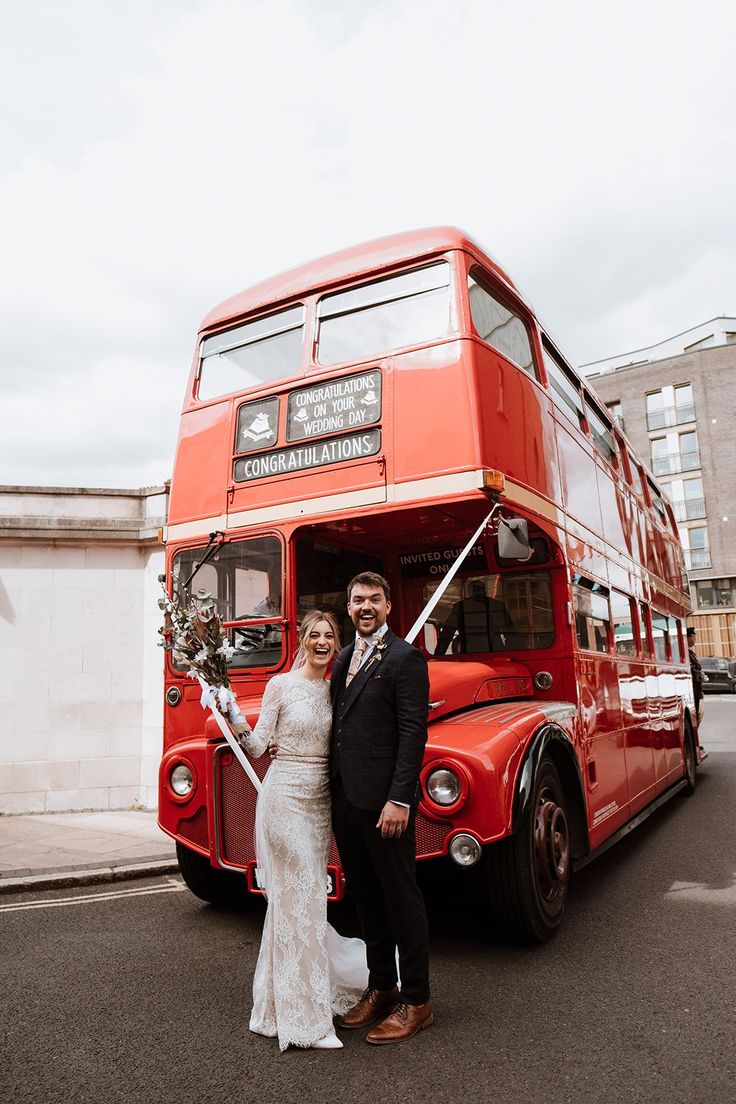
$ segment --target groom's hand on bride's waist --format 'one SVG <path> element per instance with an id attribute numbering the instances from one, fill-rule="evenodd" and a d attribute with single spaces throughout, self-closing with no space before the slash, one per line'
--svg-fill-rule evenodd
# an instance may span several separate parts
<path id="1" fill-rule="evenodd" d="M 408 824 L 410 809 L 392 801 L 388 801 L 383 808 L 376 826 L 381 832 L 383 838 L 396 838 L 402 835 Z"/>

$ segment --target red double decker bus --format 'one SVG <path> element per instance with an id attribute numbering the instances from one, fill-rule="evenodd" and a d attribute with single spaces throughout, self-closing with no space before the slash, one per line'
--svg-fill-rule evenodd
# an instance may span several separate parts
<path id="1" fill-rule="evenodd" d="M 293 270 L 229 299 L 206 316 L 199 333 L 181 421 L 166 534 L 168 583 L 204 587 L 213 595 L 235 649 L 229 672 L 243 712 L 255 724 L 266 681 L 292 664 L 300 615 L 309 608 L 331 609 L 347 631 L 345 583 L 360 570 L 378 570 L 393 586 L 392 628 L 403 636 L 420 619 L 416 642 L 430 661 L 431 708 L 417 824 L 417 857 L 482 870 L 496 920 L 521 939 L 544 941 L 561 922 L 571 870 L 600 852 L 678 791 L 695 787 L 698 742 L 683 620 L 690 609 L 676 524 L 671 507 L 607 411 L 566 360 L 510 279 L 470 237 L 450 227 L 381 239 Z M 199 706 L 200 691 L 166 656 L 164 752 L 160 772 L 159 824 L 176 840 L 182 876 L 199 897 L 216 901 L 247 884 L 257 891 L 253 837 L 254 790 L 217 727 Z M 333 847 L 328 874 L 331 898 L 345 892 L 338 856 Z M 261 778 L 269 766 L 266 756 L 255 764 Z"/>

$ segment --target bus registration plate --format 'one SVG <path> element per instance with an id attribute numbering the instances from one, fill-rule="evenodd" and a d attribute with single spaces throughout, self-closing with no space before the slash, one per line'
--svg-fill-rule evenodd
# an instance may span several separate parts
<path id="1" fill-rule="evenodd" d="M 328 865 L 326 872 L 326 895 L 329 900 L 339 900 L 342 896 L 342 880 L 339 876 L 337 868 Z M 253 863 L 248 865 L 247 877 L 249 890 L 255 893 L 268 893 L 263 872 Z"/>

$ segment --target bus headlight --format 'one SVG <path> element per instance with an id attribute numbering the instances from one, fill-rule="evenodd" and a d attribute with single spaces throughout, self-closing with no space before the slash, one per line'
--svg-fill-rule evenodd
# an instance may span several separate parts
<path id="1" fill-rule="evenodd" d="M 192 771 L 186 764 L 180 763 L 171 770 L 169 781 L 172 790 L 178 797 L 185 797 L 192 791 L 194 783 L 194 779 Z"/>
<path id="2" fill-rule="evenodd" d="M 481 856 L 482 849 L 477 839 L 470 835 L 465 833 L 460 833 L 454 836 L 449 845 L 449 853 L 454 862 L 461 867 L 469 867 L 476 864 Z"/>
<path id="3" fill-rule="evenodd" d="M 448 768 L 443 767 L 432 772 L 427 776 L 426 783 L 427 794 L 436 805 L 448 807 L 454 805 L 460 797 L 462 790 L 461 781 L 457 774 Z"/>

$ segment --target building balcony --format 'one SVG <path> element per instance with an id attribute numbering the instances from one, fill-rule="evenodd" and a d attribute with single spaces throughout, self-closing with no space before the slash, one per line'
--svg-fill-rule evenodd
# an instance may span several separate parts
<path id="1" fill-rule="evenodd" d="M 652 470 L 655 475 L 664 475 L 695 470 L 701 468 L 699 450 L 694 450 L 686 453 L 676 452 L 657 457 L 652 457 Z"/>
<path id="2" fill-rule="evenodd" d="M 689 422 L 695 421 L 695 408 L 693 403 L 674 407 L 670 407 L 647 413 L 647 426 L 650 431 L 677 426 Z"/>
<path id="3" fill-rule="evenodd" d="M 705 502 L 703 498 L 694 498 L 686 500 L 673 502 L 673 508 L 677 522 L 682 522 L 706 517 Z"/>
<path id="4" fill-rule="evenodd" d="M 684 550 L 685 562 L 687 570 L 695 570 L 711 567 L 711 559 L 710 550 L 707 546 L 703 548 L 687 549 Z"/>

